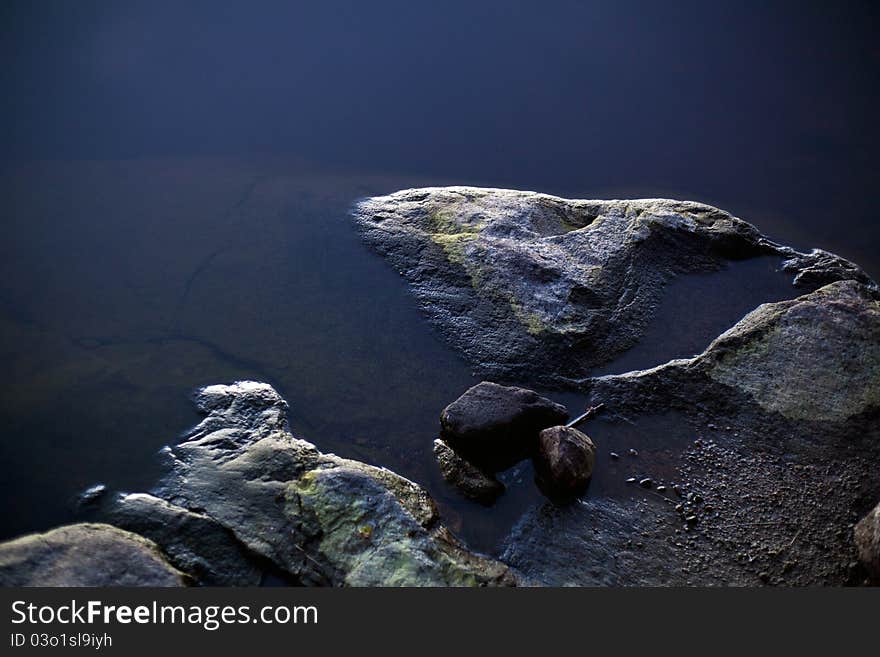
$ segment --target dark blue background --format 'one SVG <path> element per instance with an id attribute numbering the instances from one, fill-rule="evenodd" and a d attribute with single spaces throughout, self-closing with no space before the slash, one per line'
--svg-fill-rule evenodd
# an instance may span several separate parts
<path id="1" fill-rule="evenodd" d="M 322 164 L 459 178 L 463 181 L 536 188 L 563 193 L 618 190 L 621 195 L 678 195 L 716 202 L 758 223 L 764 213 L 804 230 L 782 228 L 782 237 L 839 249 L 879 273 L 872 255 L 880 242 L 871 198 L 877 178 L 878 4 L 854 2 L 477 2 L 154 2 L 5 2 L 2 6 L 2 102 L 0 149 L 6 158 L 124 158 L 162 155 L 292 153 Z"/>

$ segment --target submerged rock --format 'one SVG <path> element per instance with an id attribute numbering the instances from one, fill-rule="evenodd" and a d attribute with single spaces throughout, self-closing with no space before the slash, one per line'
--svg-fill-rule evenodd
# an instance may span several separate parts
<path id="1" fill-rule="evenodd" d="M 267 383 L 241 382 L 228 386 L 208 386 L 195 397 L 206 417 L 180 444 L 166 451 L 171 471 L 156 493 L 161 500 L 125 497 L 120 508 L 128 525 L 150 534 L 183 567 L 192 568 L 192 575 L 217 584 L 223 570 L 239 584 L 253 576 L 239 558 L 249 554 L 297 584 L 346 586 L 509 585 L 515 581 L 505 565 L 467 550 L 441 524 L 435 505 L 424 489 L 388 470 L 319 452 L 312 444 L 294 437 L 287 428 L 287 404 Z M 152 520 L 158 508 L 163 516 L 182 528 L 181 532 L 167 531 Z M 241 548 L 229 544 L 232 538 Z"/>
<path id="2" fill-rule="evenodd" d="M 94 504 L 102 498 L 108 490 L 106 485 L 102 483 L 98 483 L 87 488 L 77 497 L 77 504 L 80 506 L 86 506 Z"/>
<path id="3" fill-rule="evenodd" d="M 585 434 L 573 428 L 565 426 L 554 426 L 540 432 L 537 451 L 534 461 L 539 485 L 552 497 L 564 500 L 575 496 L 583 491 L 590 479 L 595 462 L 596 449 L 591 439 Z"/>
<path id="4" fill-rule="evenodd" d="M 441 435 L 454 449 L 470 460 L 493 471 L 505 469 L 534 453 L 538 434 L 544 428 L 565 422 L 569 418 L 565 407 L 524 388 L 502 386 L 494 383 L 484 381 L 468 390 L 443 410 L 440 418 L 442 430 Z"/>
<path id="5" fill-rule="evenodd" d="M 880 584 L 880 503 L 855 525 L 854 536 L 859 559 L 875 583 Z"/>
<path id="6" fill-rule="evenodd" d="M 83 523 L 60 527 L 41 534 L 32 534 L 0 543 L 0 586 L 60 586 L 64 587 L 143 586 L 174 587 L 187 584 L 187 577 L 168 563 L 156 544 L 140 536 L 106 524 Z"/>
<path id="7" fill-rule="evenodd" d="M 797 285 L 807 290 L 838 280 L 851 279 L 877 287 L 855 264 L 822 250 L 804 254 L 766 240 L 754 226 L 716 208 L 701 203 L 658 199 L 615 201 L 569 200 L 531 192 L 463 187 L 406 190 L 360 202 L 353 212 L 366 240 L 407 279 L 426 313 L 452 344 L 462 351 L 480 371 L 496 379 L 564 384 L 586 377 L 592 367 L 606 362 L 638 342 L 661 300 L 666 282 L 676 275 L 717 270 L 728 260 L 765 255 L 779 255 Z"/>
<path id="8" fill-rule="evenodd" d="M 457 487 L 466 497 L 487 505 L 492 504 L 498 496 L 504 492 L 504 485 L 493 476 L 484 472 L 480 469 L 460 456 L 441 439 L 435 439 L 433 451 L 442 475 L 447 482 Z"/>

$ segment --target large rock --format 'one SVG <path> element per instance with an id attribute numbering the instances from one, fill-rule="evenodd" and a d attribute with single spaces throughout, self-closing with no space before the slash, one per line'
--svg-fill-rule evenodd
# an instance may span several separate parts
<path id="1" fill-rule="evenodd" d="M 544 428 L 565 422 L 569 418 L 565 407 L 524 388 L 502 386 L 494 383 L 484 381 L 469 389 L 441 412 L 441 435 L 453 448 L 475 463 L 494 471 L 504 469 L 534 453 L 538 433 Z"/>
<path id="2" fill-rule="evenodd" d="M 875 583 L 880 584 L 880 504 L 878 504 L 855 526 L 854 533 L 859 559 Z"/>
<path id="3" fill-rule="evenodd" d="M 840 281 L 793 300 L 761 305 L 712 342 L 704 352 L 694 358 L 676 360 L 649 370 L 591 379 L 585 387 L 608 398 L 612 404 L 690 407 L 702 401 L 713 401 L 720 408 L 741 400 L 737 406 L 778 416 L 780 422 L 803 422 L 815 424 L 849 425 L 877 412 L 880 407 L 880 302 L 875 288 L 852 281 Z"/>
<path id="4" fill-rule="evenodd" d="M 441 439 L 435 439 L 433 451 L 442 475 L 447 482 L 456 487 L 467 497 L 486 505 L 491 505 L 504 490 L 504 486 L 493 476 L 484 472 L 479 468 L 460 456 Z"/>
<path id="5" fill-rule="evenodd" d="M 187 577 L 168 563 L 156 544 L 138 535 L 104 524 L 83 523 L 60 527 L 41 534 L 31 534 L 0 544 L 0 586 L 60 586 L 64 587 L 145 586 L 171 587 L 187 585 Z"/>
<path id="6" fill-rule="evenodd" d="M 777 254 L 800 288 L 810 290 L 833 281 L 851 279 L 877 287 L 855 264 L 822 250 L 800 253 L 765 239 L 755 227 L 716 208 L 699 203 L 657 199 L 615 201 L 569 200 L 531 192 L 463 187 L 406 190 L 360 202 L 353 212 L 366 240 L 408 280 L 427 315 L 485 376 L 498 380 L 563 384 L 585 377 L 592 367 L 609 361 L 638 341 L 658 306 L 666 283 L 675 275 L 720 269 L 726 260 Z"/>
<path id="7" fill-rule="evenodd" d="M 148 538 L 162 545 L 169 561 L 180 570 L 189 574 L 201 584 L 220 586 L 256 586 L 260 584 L 264 568 L 260 567 L 253 555 L 238 541 L 230 531 L 205 514 L 180 507 L 149 494 L 127 494 L 119 497 L 111 507 L 108 518 L 115 525 Z"/>
<path id="8" fill-rule="evenodd" d="M 441 523 L 435 505 L 423 488 L 387 470 L 320 452 L 312 444 L 294 437 L 287 428 L 287 404 L 267 383 L 241 382 L 231 385 L 208 386 L 197 395 L 196 402 L 206 416 L 176 447 L 166 450 L 170 472 L 155 494 L 171 507 L 151 500 L 142 506 L 142 515 L 152 514 L 157 507 L 187 530 L 182 533 L 162 531 L 147 518 L 140 518 L 128 497 L 126 523 L 146 531 L 183 565 L 190 562 L 216 582 L 222 564 L 231 562 L 236 578 L 251 576 L 238 562 L 238 554 L 248 553 L 292 582 L 308 585 L 393 586 L 441 585 L 445 586 L 514 584 L 513 578 L 504 564 L 466 550 Z M 230 548 L 228 536 L 241 545 L 241 552 Z M 207 527 L 200 544 L 197 527 Z M 213 529 L 221 527 L 227 538 Z"/>
<path id="9" fill-rule="evenodd" d="M 548 504 L 528 511 L 506 542 L 503 559 L 530 580 L 556 585 L 572 583 L 796 585 L 845 584 L 860 581 L 852 529 L 867 494 L 874 498 L 880 488 L 880 396 L 880 305 L 873 287 L 854 281 L 838 281 L 793 300 L 759 306 L 693 358 L 676 360 L 648 370 L 586 380 L 583 388 L 591 393 L 591 403 L 605 403 L 602 422 L 593 426 L 605 445 L 629 439 L 637 433 L 651 438 L 639 455 L 606 462 L 600 497 L 561 511 Z M 875 512 L 860 524 L 856 540 L 866 566 L 876 555 Z M 648 477 L 667 490 L 639 488 L 623 479 Z M 595 562 L 605 554 L 613 554 L 617 564 L 610 572 Z M 600 509 L 606 523 L 613 508 L 614 521 L 602 528 L 593 517 Z"/>
<path id="10" fill-rule="evenodd" d="M 554 426 L 539 432 L 538 449 L 534 459 L 538 482 L 541 487 L 549 496 L 563 500 L 574 497 L 585 489 L 591 477 L 595 461 L 596 449 L 591 439 L 585 434 L 571 427 L 563 426 Z"/>

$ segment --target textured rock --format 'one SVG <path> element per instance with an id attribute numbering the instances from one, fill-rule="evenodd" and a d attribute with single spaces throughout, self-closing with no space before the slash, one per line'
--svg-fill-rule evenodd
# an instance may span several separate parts
<path id="1" fill-rule="evenodd" d="M 504 492 L 504 486 L 495 477 L 484 472 L 460 456 L 441 439 L 435 439 L 433 451 L 442 475 L 447 482 L 457 487 L 466 497 L 487 505 L 493 503 L 498 496 Z"/>
<path id="2" fill-rule="evenodd" d="M 683 585 L 685 581 L 674 548 L 666 541 L 658 541 L 652 548 L 650 556 L 633 539 L 651 528 L 645 515 L 638 508 L 612 500 L 588 500 L 582 503 L 563 506 L 546 503 L 533 508 L 523 515 L 506 541 L 500 558 L 517 570 L 526 584 L 544 586 L 636 586 Z"/>
<path id="3" fill-rule="evenodd" d="M 91 587 L 114 586 L 154 586 L 165 587 L 182 586 L 187 583 L 186 577 L 167 562 L 154 543 L 138 535 L 104 524 L 83 523 L 60 527 L 45 533 L 28 535 L 0 544 L 0 586 L 80 586 Z"/>
<path id="4" fill-rule="evenodd" d="M 809 290 L 836 280 L 852 279 L 877 287 L 855 264 L 819 249 L 806 254 L 770 242 L 753 226 L 718 209 L 699 203 L 657 199 L 625 201 L 567 200 L 543 194 L 508 190 L 451 187 L 407 190 L 361 201 L 353 212 L 366 240 L 407 279 L 425 311 L 450 341 L 468 357 L 482 373 L 500 380 L 562 384 L 587 376 L 591 367 L 608 361 L 637 342 L 657 308 L 666 282 L 677 275 L 718 269 L 729 259 L 778 254 L 793 275 L 795 284 Z"/>
<path id="5" fill-rule="evenodd" d="M 538 447 L 534 460 L 539 485 L 552 497 L 564 499 L 573 497 L 584 490 L 591 476 L 595 462 L 596 449 L 591 439 L 585 434 L 573 428 L 564 426 L 554 426 L 539 432 Z"/>
<path id="6" fill-rule="evenodd" d="M 222 586 L 255 586 L 260 584 L 262 571 L 253 558 L 231 532 L 205 514 L 185 509 L 148 494 L 128 494 L 120 497 L 111 508 L 108 518 L 114 525 L 146 537 L 161 545 L 169 561 L 180 570 L 189 574 L 200 584 Z"/>
<path id="7" fill-rule="evenodd" d="M 166 451 L 171 471 L 155 494 L 175 507 L 166 511 L 194 528 L 200 523 L 217 523 L 250 553 L 293 580 L 306 585 L 393 586 L 514 584 L 506 566 L 466 550 L 441 524 L 433 501 L 421 487 L 385 469 L 319 452 L 311 443 L 293 437 L 287 428 L 287 404 L 268 384 L 240 382 L 230 386 L 209 386 L 196 395 L 196 402 L 207 417 L 178 445 Z M 152 535 L 183 562 L 219 554 L 224 561 L 231 556 L 227 545 L 213 532 L 204 534 L 204 544 L 160 532 Z M 210 572 L 218 572 L 218 563 L 211 563 Z M 196 514 L 181 515 L 179 508 Z"/>
<path id="8" fill-rule="evenodd" d="M 565 422 L 569 418 L 566 408 L 524 388 L 502 386 L 491 382 L 482 382 L 468 390 L 441 412 L 441 436 L 457 451 L 473 462 L 492 471 L 504 469 L 534 453 L 538 433 L 544 428 Z"/>
<path id="9" fill-rule="evenodd" d="M 880 503 L 855 526 L 854 536 L 859 558 L 861 562 L 875 583 L 880 584 Z"/>
<path id="10" fill-rule="evenodd" d="M 763 305 L 751 313 L 732 329 L 718 338 L 696 365 L 705 368 L 713 380 L 746 392 L 765 410 L 777 412 L 792 420 L 841 422 L 880 406 L 880 304 L 865 287 L 853 282 L 839 282 L 820 289 L 814 293 L 791 301 Z"/>

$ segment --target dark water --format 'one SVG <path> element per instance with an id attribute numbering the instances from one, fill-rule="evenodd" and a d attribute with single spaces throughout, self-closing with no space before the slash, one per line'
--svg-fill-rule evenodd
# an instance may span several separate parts
<path id="1" fill-rule="evenodd" d="M 536 494 L 527 467 L 506 474 L 509 491 L 490 512 L 465 503 L 440 480 L 429 451 L 440 409 L 473 382 L 469 367 L 430 332 L 398 275 L 361 245 L 345 212 L 355 198 L 417 185 L 467 184 L 540 190 L 573 198 L 671 197 L 708 201 L 752 222 L 781 243 L 834 250 L 880 276 L 880 229 L 876 209 L 880 60 L 877 3 L 604 2 L 412 2 L 230 3 L 103 2 L 39 3 L 11 0 L 0 4 L 0 354 L 5 373 L 0 384 L 0 538 L 70 520 L 74 495 L 97 480 L 128 491 L 148 489 L 158 475 L 154 454 L 196 420 L 187 397 L 196 386 L 242 378 L 269 380 L 290 400 L 293 429 L 323 449 L 390 467 L 428 486 L 440 501 L 448 521 L 475 545 L 489 549 Z M 758 302 L 792 293 L 772 261 L 734 263 L 726 272 L 676 280 L 643 344 L 602 370 L 616 372 L 694 353 Z M 584 401 L 576 395 L 555 395 L 577 413 Z M 604 491 L 598 472 L 589 494 Z"/>

